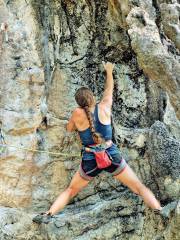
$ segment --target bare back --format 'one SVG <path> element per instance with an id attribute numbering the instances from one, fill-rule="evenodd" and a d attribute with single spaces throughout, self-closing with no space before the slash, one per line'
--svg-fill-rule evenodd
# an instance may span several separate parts
<path id="1" fill-rule="evenodd" d="M 73 113 L 74 116 L 73 119 L 75 125 L 77 130 L 79 131 L 83 131 L 87 129 L 90 125 L 85 112 L 84 109 L 80 108 L 76 108 Z M 99 120 L 102 124 L 107 125 L 111 123 L 111 112 L 109 111 L 100 104 L 102 103 L 99 103 L 98 106 L 98 116 Z M 90 110 L 93 114 L 95 107 L 95 106 L 93 106 Z"/>

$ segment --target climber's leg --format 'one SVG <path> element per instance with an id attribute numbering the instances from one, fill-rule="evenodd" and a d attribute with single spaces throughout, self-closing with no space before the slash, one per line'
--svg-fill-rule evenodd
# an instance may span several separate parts
<path id="1" fill-rule="evenodd" d="M 47 213 L 51 213 L 49 214 L 53 215 L 55 214 L 64 208 L 69 202 L 71 198 L 75 197 L 82 189 L 88 185 L 89 181 L 84 179 L 80 176 L 79 171 L 77 171 L 72 179 L 70 184 L 68 188 L 63 192 L 62 192 L 56 200 L 52 205 Z"/>
<path id="2" fill-rule="evenodd" d="M 152 192 L 143 184 L 140 181 L 136 175 L 131 168 L 127 165 L 125 169 L 119 174 L 115 176 L 114 177 L 120 181 L 126 186 L 130 188 L 133 192 L 141 196 L 146 204 L 153 209 L 157 209 L 160 210 L 162 209 L 160 204 L 158 200 L 157 200 Z"/>

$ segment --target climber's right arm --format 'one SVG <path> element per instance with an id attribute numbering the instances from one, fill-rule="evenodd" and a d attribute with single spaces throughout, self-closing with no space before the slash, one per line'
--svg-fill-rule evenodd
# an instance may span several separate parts
<path id="1" fill-rule="evenodd" d="M 110 108 L 110 110 L 112 105 L 113 99 L 113 95 L 114 83 L 113 76 L 112 71 L 113 73 L 114 64 L 113 64 L 109 62 L 105 63 L 103 61 L 103 65 L 105 69 L 106 73 L 106 78 L 105 87 L 102 99 L 100 103 L 102 107 L 104 104 L 104 106 Z"/>

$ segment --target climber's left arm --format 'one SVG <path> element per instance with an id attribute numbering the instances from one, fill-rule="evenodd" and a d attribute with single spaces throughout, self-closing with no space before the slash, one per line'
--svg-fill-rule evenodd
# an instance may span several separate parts
<path id="1" fill-rule="evenodd" d="M 74 120 L 74 115 L 72 112 L 72 115 L 69 120 L 66 126 L 66 130 L 69 132 L 72 132 L 76 130 L 76 128 Z"/>

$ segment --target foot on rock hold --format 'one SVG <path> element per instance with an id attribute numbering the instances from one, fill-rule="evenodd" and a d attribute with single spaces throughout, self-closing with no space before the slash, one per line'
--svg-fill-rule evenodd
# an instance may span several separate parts
<path id="1" fill-rule="evenodd" d="M 39 214 L 32 219 L 32 221 L 38 224 L 44 223 L 47 224 L 50 222 L 53 217 L 50 213 L 46 214 L 48 213 L 41 213 Z"/>
<path id="2" fill-rule="evenodd" d="M 159 212 L 161 216 L 165 218 L 169 218 L 171 213 L 171 212 L 175 210 L 177 206 L 177 201 L 173 201 L 175 202 L 172 202 L 166 205 L 162 208 L 163 209 L 159 211 L 161 212 Z"/>

